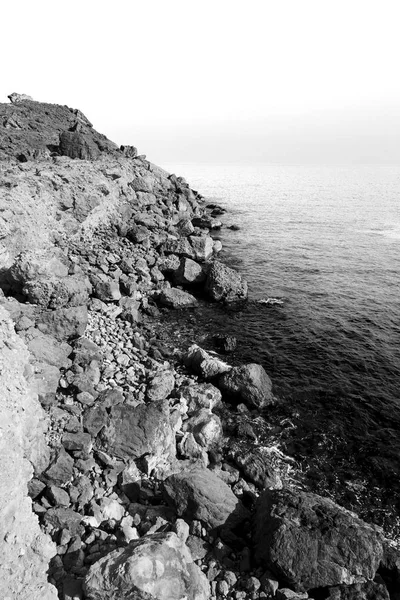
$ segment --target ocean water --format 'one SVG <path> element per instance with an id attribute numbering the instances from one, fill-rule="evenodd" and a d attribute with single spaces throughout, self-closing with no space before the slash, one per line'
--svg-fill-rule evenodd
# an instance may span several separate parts
<path id="1" fill-rule="evenodd" d="M 319 482 L 316 491 L 346 484 L 350 499 L 356 478 L 365 496 L 374 496 L 373 503 L 394 518 L 399 510 L 400 472 L 400 166 L 317 166 L 166 164 L 167 171 L 184 176 L 192 187 L 228 211 L 222 218 L 224 226 L 217 236 L 223 241 L 223 259 L 242 272 L 249 284 L 249 303 L 242 311 L 235 312 L 219 308 L 196 318 L 198 328 L 209 333 L 219 331 L 236 335 L 239 344 L 234 360 L 261 362 L 273 381 L 278 396 L 291 399 L 292 419 L 297 433 L 287 443 L 287 448 L 308 468 L 318 460 L 326 470 L 335 463 L 337 470 L 329 482 Z M 228 225 L 239 225 L 239 231 L 229 230 Z"/>

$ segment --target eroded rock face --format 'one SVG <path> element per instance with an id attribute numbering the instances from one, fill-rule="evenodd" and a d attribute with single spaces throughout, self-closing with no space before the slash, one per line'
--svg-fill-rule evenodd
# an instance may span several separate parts
<path id="1" fill-rule="evenodd" d="M 119 600 L 131 598 L 137 600 L 148 600 L 152 598 L 159 600 L 207 600 L 210 595 L 209 584 L 206 577 L 194 563 L 189 550 L 183 541 L 174 533 L 161 533 L 147 536 L 139 540 L 134 540 L 125 548 L 112 552 L 100 560 L 91 567 L 85 580 L 84 591 L 88 600 Z"/>
<path id="2" fill-rule="evenodd" d="M 312 588 L 361 583 L 374 578 L 383 554 L 383 535 L 381 529 L 366 524 L 353 514 L 337 505 L 330 500 L 317 495 L 285 489 L 264 492 L 259 498 L 254 522 L 254 536 L 255 558 L 260 565 L 273 571 L 281 579 L 296 590 L 303 591 Z"/>
<path id="3" fill-rule="evenodd" d="M 32 512 L 32 503 L 28 495 L 27 483 L 31 479 L 33 472 L 29 457 L 35 445 L 35 438 L 44 439 L 44 415 L 35 395 L 31 392 L 23 375 L 28 359 L 28 353 L 22 341 L 16 336 L 11 323 L 4 309 L 0 308 L 0 401 L 1 423 L 0 450 L 1 469 L 0 474 L 0 597 L 27 600 L 36 597 L 45 600 L 56 600 L 57 596 L 56 589 L 48 583 L 46 573 L 50 559 L 56 552 L 56 548 L 47 536 L 40 531 L 37 518 Z"/>
<path id="4" fill-rule="evenodd" d="M 261 365 L 255 363 L 252 363 L 233 368 L 219 379 L 218 385 L 228 401 L 229 399 L 243 402 L 253 407 L 260 409 L 265 407 L 274 402 L 274 398 L 272 394 L 272 383 L 269 377 Z"/>
<path id="5" fill-rule="evenodd" d="M 205 289 L 212 300 L 230 302 L 245 300 L 248 292 L 247 283 L 238 272 L 230 268 L 218 261 L 214 261 L 208 271 L 206 280 Z"/>

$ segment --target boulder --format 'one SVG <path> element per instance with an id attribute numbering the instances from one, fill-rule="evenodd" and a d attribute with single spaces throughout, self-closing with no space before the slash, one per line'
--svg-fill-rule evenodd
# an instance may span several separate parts
<path id="1" fill-rule="evenodd" d="M 252 363 L 233 368 L 218 380 L 218 386 L 222 392 L 225 399 L 246 403 L 250 406 L 260 409 L 274 403 L 274 398 L 272 394 L 272 382 L 262 366 L 256 363 Z"/>
<path id="2" fill-rule="evenodd" d="M 96 160 L 100 155 L 100 150 L 92 136 L 81 131 L 63 131 L 60 135 L 59 151 L 61 155 L 69 157 L 73 159 L 90 160 Z"/>
<path id="3" fill-rule="evenodd" d="M 229 528 L 233 527 L 247 517 L 247 513 L 242 504 L 232 491 L 230 487 L 211 471 L 205 468 L 194 466 L 183 470 L 179 473 L 169 476 L 164 482 L 164 492 L 166 499 L 176 510 L 178 515 L 188 521 L 199 520 L 203 522 L 208 529 L 214 529 L 223 526 Z"/>
<path id="4" fill-rule="evenodd" d="M 169 371 L 165 371 L 155 375 L 148 384 L 147 389 L 147 399 L 152 402 L 166 399 L 170 395 L 173 390 L 175 386 L 175 379 L 173 373 Z"/>
<path id="5" fill-rule="evenodd" d="M 62 308 L 62 309 L 43 311 L 39 317 L 36 325 L 39 330 L 46 334 L 54 336 L 59 341 L 71 340 L 82 336 L 85 331 L 88 319 L 88 312 L 86 306 L 78 306 L 80 307 Z"/>
<path id="6" fill-rule="evenodd" d="M 383 554 L 383 533 L 378 527 L 366 524 L 355 515 L 339 506 L 329 499 L 314 494 L 284 489 L 263 492 L 257 503 L 254 521 L 254 533 L 253 538 L 256 562 L 263 568 L 271 570 L 281 580 L 296 591 L 304 591 L 313 588 L 363 583 L 374 578 Z"/>
<path id="7" fill-rule="evenodd" d="M 386 586 L 384 584 L 371 581 L 365 583 L 348 586 L 336 586 L 329 589 L 329 593 L 326 597 L 327 600 L 391 600 Z"/>
<path id="8" fill-rule="evenodd" d="M 73 476 L 74 461 L 65 450 L 62 446 L 58 451 L 56 456 L 54 460 L 50 466 L 45 473 L 45 477 L 48 482 L 59 486 L 66 484 L 70 482 Z"/>
<path id="9" fill-rule="evenodd" d="M 182 398 L 186 400 L 188 408 L 188 414 L 190 415 L 197 411 L 198 409 L 205 408 L 211 411 L 216 407 L 220 406 L 222 402 L 222 396 L 220 390 L 211 384 L 209 383 L 202 383 L 185 386 L 179 390 Z"/>
<path id="10" fill-rule="evenodd" d="M 87 338 L 83 337 L 74 342 L 73 349 L 73 357 L 74 363 L 79 365 L 85 369 L 87 367 L 94 361 L 101 363 L 103 358 L 103 354 L 100 348 L 93 342 Z"/>
<path id="11" fill-rule="evenodd" d="M 86 600 L 119 600 L 131 598 L 137 600 L 208 600 L 210 593 L 209 584 L 206 577 L 194 563 L 189 550 L 183 541 L 174 533 L 157 533 L 130 542 L 128 546 L 116 550 L 108 554 L 91 566 L 85 579 L 84 588 Z"/>
<path id="12" fill-rule="evenodd" d="M 208 236 L 196 236 L 192 235 L 187 238 L 190 242 L 191 250 L 191 257 L 195 260 L 201 262 L 205 262 L 212 256 L 213 252 L 213 239 Z"/>
<path id="13" fill-rule="evenodd" d="M 209 409 L 203 408 L 194 413 L 189 419 L 185 421 L 183 430 L 192 433 L 197 443 L 203 448 L 208 450 L 220 442 L 223 434 L 221 419 L 216 415 L 210 413 Z"/>
<path id="14" fill-rule="evenodd" d="M 150 456 L 153 460 L 154 468 L 167 467 L 174 458 L 176 453 L 175 444 L 175 435 L 170 422 L 168 401 L 155 401 L 147 405 L 142 404 L 136 407 L 128 405 L 118 405 L 111 408 L 109 421 L 101 434 L 104 449 L 110 454 L 122 459 L 131 458 L 136 459 L 146 455 Z"/>
<path id="15" fill-rule="evenodd" d="M 24 94 L 13 93 L 7 96 L 10 99 L 11 103 L 16 104 L 28 101 L 33 101 L 33 99 L 31 96 Z"/>
<path id="16" fill-rule="evenodd" d="M 69 306 L 79 306 L 87 303 L 91 287 L 88 279 L 79 275 L 57 278 L 39 278 L 26 282 L 22 290 L 29 302 L 54 309 Z"/>
<path id="17" fill-rule="evenodd" d="M 188 350 L 184 358 L 184 363 L 196 373 L 207 379 L 212 379 L 229 371 L 230 371 L 231 367 L 217 357 L 210 354 L 194 343 Z"/>
<path id="18" fill-rule="evenodd" d="M 256 485 L 259 489 L 278 489 L 282 488 L 282 482 L 275 470 L 270 455 L 261 448 L 253 448 L 251 452 L 244 448 L 239 443 L 236 448 L 231 449 L 230 456 L 241 470 L 245 478 Z"/>
<path id="19" fill-rule="evenodd" d="M 140 316 L 139 309 L 140 303 L 132 298 L 128 297 L 122 297 L 119 302 L 119 305 L 122 309 L 120 316 L 121 319 L 127 321 L 131 323 L 136 323 L 140 321 Z"/>
<path id="20" fill-rule="evenodd" d="M 101 273 L 102 274 L 97 274 L 91 278 L 91 280 L 93 287 L 93 295 L 97 298 L 106 303 L 110 302 L 114 302 L 120 300 L 121 296 L 119 285 L 117 281 L 112 279 Z"/>
<path id="21" fill-rule="evenodd" d="M 204 281 L 206 276 L 203 267 L 198 263 L 188 258 L 182 258 L 180 262 L 179 268 L 175 271 L 174 276 L 174 280 L 177 284 L 188 285 L 193 285 L 201 283 Z"/>
<path id="22" fill-rule="evenodd" d="M 194 307 L 198 306 L 198 302 L 196 298 L 190 294 L 184 291 L 177 288 L 169 288 L 164 290 L 159 294 L 158 298 L 158 302 L 162 305 L 171 308 L 178 309 Z"/>
<path id="23" fill-rule="evenodd" d="M 208 271 L 205 286 L 205 290 L 212 300 L 217 301 L 232 302 L 246 300 L 248 290 L 247 283 L 237 271 L 218 261 L 214 261 Z"/>

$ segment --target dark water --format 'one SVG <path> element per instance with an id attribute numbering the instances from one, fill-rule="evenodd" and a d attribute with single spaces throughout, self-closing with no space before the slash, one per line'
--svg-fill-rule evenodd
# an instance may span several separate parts
<path id="1" fill-rule="evenodd" d="M 400 247 L 400 167 L 378 166 L 216 166 L 188 165 L 165 165 L 169 171 L 185 176 L 192 187 L 229 210 L 222 220 L 227 224 L 239 224 L 239 232 L 223 228 L 219 235 L 224 245 L 223 258 L 241 271 L 249 282 L 250 302 L 242 312 L 206 311 L 197 318 L 198 328 L 211 333 L 217 329 L 237 336 L 240 343 L 236 359 L 261 362 L 273 380 L 277 394 L 290 399 L 298 437 L 287 443 L 293 454 L 309 465 L 318 461 L 338 465 L 329 487 L 346 484 L 350 494 L 354 480 L 358 479 L 362 494 L 395 519 L 399 508 L 400 476 L 400 312 L 399 289 Z M 279 298 L 282 304 L 258 304 L 259 299 Z"/>

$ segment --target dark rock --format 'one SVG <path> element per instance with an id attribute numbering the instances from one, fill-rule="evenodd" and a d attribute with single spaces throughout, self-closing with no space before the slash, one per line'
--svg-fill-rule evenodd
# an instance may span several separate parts
<path id="1" fill-rule="evenodd" d="M 164 290 L 160 293 L 158 297 L 158 301 L 161 305 L 169 307 L 169 308 L 178 309 L 194 307 L 198 306 L 198 302 L 196 298 L 190 294 L 182 290 L 175 288 L 169 288 Z"/>
<path id="2" fill-rule="evenodd" d="M 218 386 L 222 392 L 226 400 L 231 400 L 245 403 L 253 407 L 260 409 L 274 403 L 274 398 L 272 394 L 272 382 L 261 365 L 255 363 L 251 363 L 233 368 L 218 380 Z"/>
<path id="3" fill-rule="evenodd" d="M 93 361 L 95 361 L 98 363 L 102 363 L 103 355 L 101 350 L 95 343 L 88 339 L 84 337 L 74 342 L 73 353 L 73 359 L 75 363 L 85 368 Z"/>
<path id="4" fill-rule="evenodd" d="M 235 351 L 237 344 L 237 339 L 232 336 L 220 334 L 213 335 L 214 342 L 218 350 L 219 350 L 225 353 L 229 353 Z"/>
<path id="5" fill-rule="evenodd" d="M 96 276 L 91 276 L 91 282 L 93 286 L 93 293 L 95 297 L 106 303 L 113 302 L 120 300 L 121 296 L 118 282 L 112 279 L 101 273 L 97 273 Z"/>
<path id="6" fill-rule="evenodd" d="M 74 131 L 66 131 L 61 133 L 59 149 L 61 155 L 67 156 L 73 159 L 92 160 L 96 160 L 100 155 L 100 151 L 99 147 L 93 139 L 93 137 L 82 132 Z"/>
<path id="7" fill-rule="evenodd" d="M 66 450 L 73 452 L 79 452 L 87 455 L 91 452 L 92 448 L 92 439 L 89 433 L 80 432 L 78 433 L 65 433 L 62 439 L 62 443 Z"/>
<path id="8" fill-rule="evenodd" d="M 56 485 L 63 485 L 68 483 L 72 480 L 73 472 L 74 461 L 65 450 L 62 446 L 58 451 L 55 459 L 45 473 L 45 476 L 48 481 Z"/>
<path id="9" fill-rule="evenodd" d="M 379 528 L 366 524 L 353 514 L 337 505 L 332 501 L 313 494 L 285 489 L 278 491 L 265 491 L 258 500 L 254 523 L 254 544 L 256 561 L 264 568 L 269 569 L 296 591 L 302 591 L 314 588 L 357 583 L 374 578 L 383 554 L 383 533 Z"/>
<path id="10" fill-rule="evenodd" d="M 83 419 L 83 423 L 84 429 L 90 433 L 95 438 L 101 430 L 106 424 L 108 415 L 107 411 L 105 407 L 101 405 L 96 405 L 85 411 Z"/>
<path id="11" fill-rule="evenodd" d="M 347 586 L 336 586 L 329 589 L 329 593 L 326 597 L 327 600 L 390 600 L 389 594 L 385 586 L 381 583 L 377 583 L 373 581 L 367 581 L 369 582 Z"/>
<path id="12" fill-rule="evenodd" d="M 211 265 L 208 271 L 205 285 L 205 289 L 211 299 L 217 301 L 232 302 L 244 300 L 247 298 L 247 283 L 243 280 L 241 275 L 235 270 L 230 268 L 218 261 L 214 261 Z"/>
<path id="13" fill-rule="evenodd" d="M 60 341 L 71 340 L 80 337 L 84 334 L 86 328 L 88 317 L 87 306 L 80 306 L 50 311 L 44 311 L 38 319 L 37 328 L 44 333 L 53 336 Z"/>
<path id="14" fill-rule="evenodd" d="M 34 499 L 38 497 L 43 491 L 46 487 L 46 485 L 41 481 L 39 479 L 33 478 L 28 483 L 28 494 L 31 499 Z"/>
<path id="15" fill-rule="evenodd" d="M 239 445 L 230 451 L 230 455 L 243 473 L 245 478 L 253 483 L 261 489 L 279 489 L 283 486 L 279 476 L 276 472 L 269 455 L 256 447 L 250 452 Z"/>
<path id="16" fill-rule="evenodd" d="M 233 493 L 229 486 L 210 470 L 194 466 L 184 470 L 177 474 L 169 476 L 164 482 L 164 490 L 167 501 L 176 509 L 178 515 L 190 521 L 195 519 L 203 522 L 207 528 L 212 529 L 222 526 L 233 527 L 245 518 L 247 514 L 237 497 Z"/>
<path id="17" fill-rule="evenodd" d="M 66 529 L 73 535 L 77 535 L 81 529 L 82 516 L 78 513 L 68 508 L 50 508 L 44 516 L 44 523 L 47 525 L 51 525 L 55 530 Z"/>
<path id="18" fill-rule="evenodd" d="M 174 533 L 160 533 L 146 536 L 141 539 L 131 541 L 127 547 L 116 550 L 101 559 L 91 566 L 85 580 L 84 586 L 85 596 L 88 600 L 119 600 L 127 597 L 137 600 L 148 600 L 152 598 L 160 600 L 208 600 L 210 592 L 209 585 L 205 576 L 195 564 L 185 543 Z"/>

